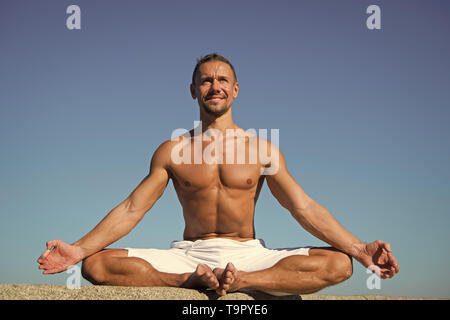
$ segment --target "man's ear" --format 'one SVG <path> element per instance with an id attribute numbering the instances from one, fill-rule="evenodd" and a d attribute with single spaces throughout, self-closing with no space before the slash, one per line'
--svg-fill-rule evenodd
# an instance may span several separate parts
<path id="1" fill-rule="evenodd" d="M 238 95 L 239 88 L 239 84 L 237 81 L 234 86 L 233 94 L 233 98 L 236 99 Z"/>
<path id="2" fill-rule="evenodd" d="M 194 100 L 197 98 L 195 91 L 195 85 L 191 83 L 190 85 L 190 89 L 191 95 Z"/>

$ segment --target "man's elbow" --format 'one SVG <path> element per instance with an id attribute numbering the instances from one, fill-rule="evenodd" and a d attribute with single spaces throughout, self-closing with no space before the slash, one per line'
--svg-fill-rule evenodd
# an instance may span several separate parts
<path id="1" fill-rule="evenodd" d="M 136 224 L 142 220 L 145 215 L 148 211 L 149 210 L 147 210 L 141 206 L 136 206 L 131 199 L 127 199 L 119 205 L 116 209 L 128 220 L 134 221 Z"/>
<path id="2" fill-rule="evenodd" d="M 326 210 L 325 208 L 315 201 L 310 198 L 305 201 L 303 201 L 295 206 L 294 206 L 292 210 L 290 210 L 292 214 L 295 218 L 305 218 L 319 214 L 324 210 Z"/>

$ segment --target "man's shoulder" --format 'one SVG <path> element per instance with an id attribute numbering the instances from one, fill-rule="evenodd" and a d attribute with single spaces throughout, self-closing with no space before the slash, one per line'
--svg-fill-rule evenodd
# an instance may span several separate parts
<path id="1" fill-rule="evenodd" d="M 160 164 L 163 164 L 165 168 L 166 167 L 171 164 L 170 163 L 171 152 L 173 148 L 173 146 L 177 143 L 172 140 L 166 140 L 161 143 L 160 144 L 154 152 L 152 159 L 152 162 L 156 162 Z"/>
<path id="2" fill-rule="evenodd" d="M 170 139 L 162 142 L 158 147 L 156 151 L 166 152 L 170 152 L 173 147 L 177 142 L 177 141 L 173 139 L 171 141 Z"/>

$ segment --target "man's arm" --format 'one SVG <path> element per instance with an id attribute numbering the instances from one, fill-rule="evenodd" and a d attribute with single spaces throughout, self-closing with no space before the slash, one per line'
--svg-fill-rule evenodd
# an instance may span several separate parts
<path id="1" fill-rule="evenodd" d="M 40 269 L 45 269 L 44 273 L 52 273 L 64 271 L 68 267 L 97 252 L 120 239 L 131 231 L 140 221 L 162 195 L 167 185 L 169 177 L 167 170 L 170 158 L 170 142 L 165 142 L 156 150 L 152 158 L 149 173 L 125 200 L 113 209 L 101 220 L 99 224 L 83 237 L 71 245 L 66 244 L 60 240 L 55 240 L 47 242 L 47 249 L 38 260 L 40 264 Z"/>
<path id="2" fill-rule="evenodd" d="M 308 196 L 288 172 L 284 157 L 278 149 L 272 145 L 272 152 L 277 152 L 279 157 L 271 157 L 279 162 L 274 166 L 278 168 L 275 174 L 266 176 L 268 186 L 272 193 L 282 206 L 288 210 L 299 224 L 311 234 L 334 247 L 352 256 L 366 267 L 373 265 L 377 265 L 381 267 L 381 277 L 392 277 L 399 269 L 398 265 L 391 251 L 388 243 L 378 240 L 370 244 L 362 242 L 348 231 L 332 216 L 328 210 Z"/>
<path id="3" fill-rule="evenodd" d="M 276 174 L 266 176 L 268 186 L 272 193 L 282 206 L 287 209 L 302 227 L 316 237 L 336 248 L 348 254 L 352 253 L 353 244 L 363 243 L 350 233 L 330 214 L 328 210 L 308 196 L 289 173 L 287 169 L 284 157 L 280 151 L 279 154 L 278 158 L 279 164 Z"/>

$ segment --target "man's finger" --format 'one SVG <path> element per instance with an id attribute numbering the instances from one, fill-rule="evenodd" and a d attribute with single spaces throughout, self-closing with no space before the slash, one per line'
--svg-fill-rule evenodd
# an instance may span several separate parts
<path id="1" fill-rule="evenodd" d="M 49 269 L 47 270 L 46 270 L 42 273 L 45 274 L 51 274 L 59 272 L 55 269 Z"/>
<path id="2" fill-rule="evenodd" d="M 399 272 L 400 268 L 396 259 L 392 253 L 390 254 L 388 254 L 389 259 L 391 263 L 395 269 L 396 272 Z"/>
<path id="3" fill-rule="evenodd" d="M 396 259 L 392 253 L 393 252 L 389 252 L 388 255 L 389 262 L 396 270 L 398 272 L 397 270 L 399 270 L 399 267 Z"/>
<path id="4" fill-rule="evenodd" d="M 60 241 L 61 240 L 50 240 L 52 241 L 48 241 L 46 244 L 47 248 L 47 250 L 51 250 L 53 248 L 58 246 Z"/>
<path id="5" fill-rule="evenodd" d="M 388 253 L 392 253 L 390 246 L 390 243 L 386 242 L 382 242 L 380 243 L 383 249 L 384 248 Z"/>
<path id="6" fill-rule="evenodd" d="M 382 271 L 381 276 L 382 279 L 388 279 L 393 277 L 393 273 L 390 271 L 392 270 L 386 269 Z"/>
<path id="7" fill-rule="evenodd" d="M 39 259 L 41 259 L 41 260 L 46 258 L 50 253 L 51 251 L 48 249 L 46 249 L 40 257 Z"/>
<path id="8" fill-rule="evenodd" d="M 393 268 L 390 268 L 388 272 L 389 277 L 392 278 L 395 274 L 395 272 Z"/>

